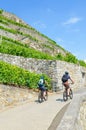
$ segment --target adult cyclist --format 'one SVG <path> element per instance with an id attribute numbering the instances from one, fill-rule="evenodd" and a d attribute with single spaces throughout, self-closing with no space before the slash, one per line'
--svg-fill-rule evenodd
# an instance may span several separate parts
<path id="1" fill-rule="evenodd" d="M 70 88 L 69 81 L 70 79 L 73 85 L 74 83 L 74 82 L 67 71 L 66 71 L 64 75 L 62 77 L 62 83 L 64 86 L 67 92 L 67 93 L 69 97 Z"/>

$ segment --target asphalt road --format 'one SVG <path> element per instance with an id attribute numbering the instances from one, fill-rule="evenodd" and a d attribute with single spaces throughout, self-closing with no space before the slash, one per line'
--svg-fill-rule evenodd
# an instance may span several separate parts
<path id="1" fill-rule="evenodd" d="M 70 100 L 66 102 L 63 101 L 62 97 L 62 93 L 56 94 L 55 92 L 53 95 L 49 95 L 48 101 L 46 101 L 42 103 L 38 103 L 37 101 L 37 97 L 34 98 L 33 101 L 31 101 L 25 104 L 14 107 L 2 112 L 0 112 L 0 130 L 47 130 L 51 129 L 53 125 L 51 125 L 54 120 L 56 116 L 64 106 L 70 102 L 72 100 Z M 60 118 L 61 114 L 58 114 L 59 118 Z"/>

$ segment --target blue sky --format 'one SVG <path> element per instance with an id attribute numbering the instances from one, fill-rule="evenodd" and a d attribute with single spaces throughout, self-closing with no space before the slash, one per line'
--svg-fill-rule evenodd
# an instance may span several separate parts
<path id="1" fill-rule="evenodd" d="M 86 0 L 13 0 L 15 1 L 10 0 L 6 1 L 7 0 L 4 0 L 0 2 L 0 8 L 8 12 L 12 13 L 16 15 L 20 18 L 24 20 L 25 22 L 33 27 L 37 30 L 50 38 L 55 41 L 61 46 L 70 52 L 74 55 L 80 60 L 86 60 Z"/>

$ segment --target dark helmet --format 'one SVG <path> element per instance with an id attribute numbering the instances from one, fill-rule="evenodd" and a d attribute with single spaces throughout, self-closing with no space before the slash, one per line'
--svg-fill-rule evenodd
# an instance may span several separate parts
<path id="1" fill-rule="evenodd" d="M 66 70 L 65 73 L 67 76 L 69 74 Z"/>

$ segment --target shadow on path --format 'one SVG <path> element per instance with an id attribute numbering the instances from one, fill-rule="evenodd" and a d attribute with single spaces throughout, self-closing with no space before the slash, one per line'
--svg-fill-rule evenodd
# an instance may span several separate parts
<path id="1" fill-rule="evenodd" d="M 64 100 L 60 98 L 59 98 L 57 99 L 56 100 L 56 101 L 63 102 L 64 102 Z"/>

